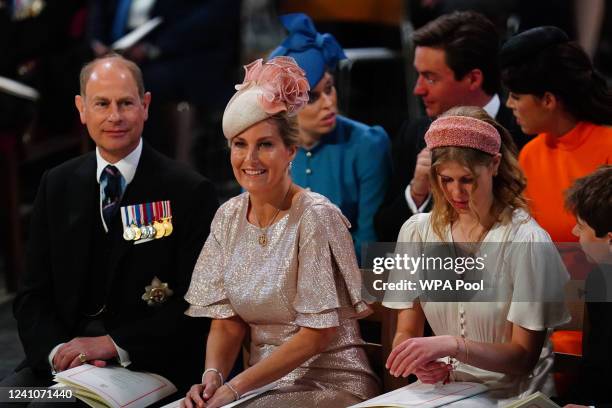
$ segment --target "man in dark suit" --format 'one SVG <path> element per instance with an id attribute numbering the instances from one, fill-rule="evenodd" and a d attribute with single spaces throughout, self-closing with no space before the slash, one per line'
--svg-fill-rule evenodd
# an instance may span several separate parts
<path id="1" fill-rule="evenodd" d="M 430 153 L 425 147 L 424 135 L 433 119 L 454 106 L 482 106 L 487 112 L 511 132 L 517 145 L 521 147 L 528 141 L 515 122 L 512 114 L 500 100 L 500 73 L 498 64 L 499 38 L 495 27 L 486 17 L 474 12 L 455 12 L 440 17 L 417 30 L 413 36 L 415 51 L 414 65 L 418 76 L 413 92 L 422 99 L 427 116 L 404 122 L 392 145 L 393 175 L 384 201 L 375 217 L 375 227 L 379 240 L 385 242 L 395 241 L 404 222 L 415 213 L 429 211 L 431 199 L 428 175 L 430 167 Z"/>
<path id="2" fill-rule="evenodd" d="M 2 386 L 44 386 L 50 384 L 52 371 L 61 371 L 87 362 L 95 365 L 120 364 L 131 369 L 152 371 L 167 376 L 180 390 L 199 380 L 204 359 L 203 347 L 206 328 L 183 315 L 187 307 L 183 296 L 189 284 L 193 267 L 209 231 L 210 223 L 218 204 L 214 190 L 209 182 L 187 168 L 163 156 L 142 142 L 141 136 L 152 95 L 144 90 L 141 72 L 135 64 L 117 55 L 112 55 L 90 62 L 80 73 L 81 93 L 74 98 L 82 121 L 96 145 L 96 151 L 80 156 L 46 172 L 42 178 L 34 207 L 28 247 L 28 264 L 13 307 L 27 360 L 12 375 L 3 381 Z"/>

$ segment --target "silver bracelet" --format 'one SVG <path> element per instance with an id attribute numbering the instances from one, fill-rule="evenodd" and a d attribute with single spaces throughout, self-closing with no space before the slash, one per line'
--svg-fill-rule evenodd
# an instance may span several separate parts
<path id="1" fill-rule="evenodd" d="M 228 382 L 223 385 L 227 386 L 234 394 L 235 400 L 233 401 L 236 401 L 240 399 L 240 395 L 237 391 L 230 383 L 231 382 Z"/>
<path id="2" fill-rule="evenodd" d="M 204 378 L 208 371 L 209 372 L 214 372 L 219 376 L 221 384 L 222 386 L 224 383 L 224 379 L 222 374 L 218 369 L 214 368 L 207 368 L 202 375 L 202 381 L 200 382 L 204 383 Z"/>

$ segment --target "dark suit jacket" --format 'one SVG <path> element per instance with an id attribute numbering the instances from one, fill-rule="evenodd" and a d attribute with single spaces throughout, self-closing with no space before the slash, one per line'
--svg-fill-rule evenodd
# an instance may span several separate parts
<path id="1" fill-rule="evenodd" d="M 413 177 L 418 153 L 426 146 L 424 136 L 433 120 L 427 117 L 423 117 L 412 121 L 405 121 L 402 125 L 398 134 L 393 141 L 392 147 L 393 175 L 384 201 L 374 219 L 377 236 L 381 242 L 395 242 L 403 223 L 413 215 L 405 199 L 405 190 Z M 516 122 L 511 111 L 502 104 L 495 119 L 511 133 L 519 150 L 528 141 L 528 137 L 523 134 Z M 432 201 L 427 209 L 429 211 Z"/>
<path id="2" fill-rule="evenodd" d="M 612 265 L 600 264 L 588 274 L 585 285 L 586 293 L 585 328 L 583 338 L 583 354 L 581 370 L 578 384 L 572 388 L 573 396 L 567 399 L 566 403 L 579 403 L 585 405 L 593 405 L 597 407 L 612 407 L 612 399 L 609 388 L 610 382 L 610 373 L 612 369 L 612 301 Z"/>
<path id="3" fill-rule="evenodd" d="M 134 178 L 127 187 L 121 202 L 121 206 L 165 200 L 171 201 L 174 231 L 170 236 L 138 244 L 122 239 L 121 217 L 117 214 L 110 228 L 111 251 L 108 261 L 108 279 L 105 287 L 91 287 L 89 274 L 92 250 L 89 233 L 96 222 L 101 224 L 99 205 L 99 186 L 96 180 L 96 159 L 94 151 L 76 158 L 46 172 L 42 178 L 33 211 L 26 270 L 13 306 L 28 365 L 39 375 L 49 375 L 48 355 L 54 346 L 74 338 L 83 319 L 82 301 L 96 291 L 105 291 L 107 309 L 103 316 L 103 323 L 108 333 L 118 345 L 129 353 L 133 369 L 149 370 L 166 376 L 179 387 L 200 381 L 205 339 L 205 321 L 184 316 L 187 305 L 183 297 L 188 287 L 195 262 L 208 235 L 211 221 L 218 205 L 217 199 L 211 183 L 182 165 L 163 156 L 145 144 Z M 149 306 L 140 298 L 155 277 L 168 284 L 175 293 L 162 305 Z"/>

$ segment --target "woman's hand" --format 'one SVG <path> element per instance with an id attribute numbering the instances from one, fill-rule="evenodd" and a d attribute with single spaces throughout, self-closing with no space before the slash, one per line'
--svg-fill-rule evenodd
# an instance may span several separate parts
<path id="1" fill-rule="evenodd" d="M 449 376 L 450 371 L 452 370 L 452 366 L 446 363 L 438 361 L 434 361 L 426 363 L 422 367 L 417 367 L 414 373 L 421 382 L 425 384 L 434 384 L 442 381 L 443 382 L 447 380 Z"/>
<path id="2" fill-rule="evenodd" d="M 411 373 L 415 373 L 418 368 L 424 367 L 426 363 L 435 362 L 437 359 L 448 356 L 455 356 L 458 348 L 456 339 L 452 336 L 448 335 L 443 336 L 423 337 L 410 338 L 404 341 L 395 347 L 390 354 L 386 363 L 386 368 L 390 371 L 391 375 L 407 377 Z"/>
<path id="3" fill-rule="evenodd" d="M 181 403 L 181 408 L 193 408 L 197 407 L 199 408 L 211 406 L 208 401 L 215 395 L 217 390 L 221 387 L 220 378 L 218 374 L 212 371 L 208 371 L 203 377 L 203 384 L 194 384 L 186 394 L 185 398 Z"/>
<path id="4" fill-rule="evenodd" d="M 218 388 L 212 397 L 206 403 L 205 408 L 218 408 L 235 401 L 236 396 L 232 390 L 227 386 L 225 385 Z"/>

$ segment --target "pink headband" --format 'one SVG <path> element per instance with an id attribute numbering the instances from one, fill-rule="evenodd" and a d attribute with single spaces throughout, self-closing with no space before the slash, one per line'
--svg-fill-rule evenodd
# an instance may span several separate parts
<path id="1" fill-rule="evenodd" d="M 501 145 L 501 138 L 497 130 L 492 125 L 481 120 L 465 116 L 445 116 L 437 119 L 432 123 L 425 135 L 426 144 L 429 149 L 452 146 L 457 147 L 466 147 L 476 149 L 492 155 L 499 153 Z"/>

